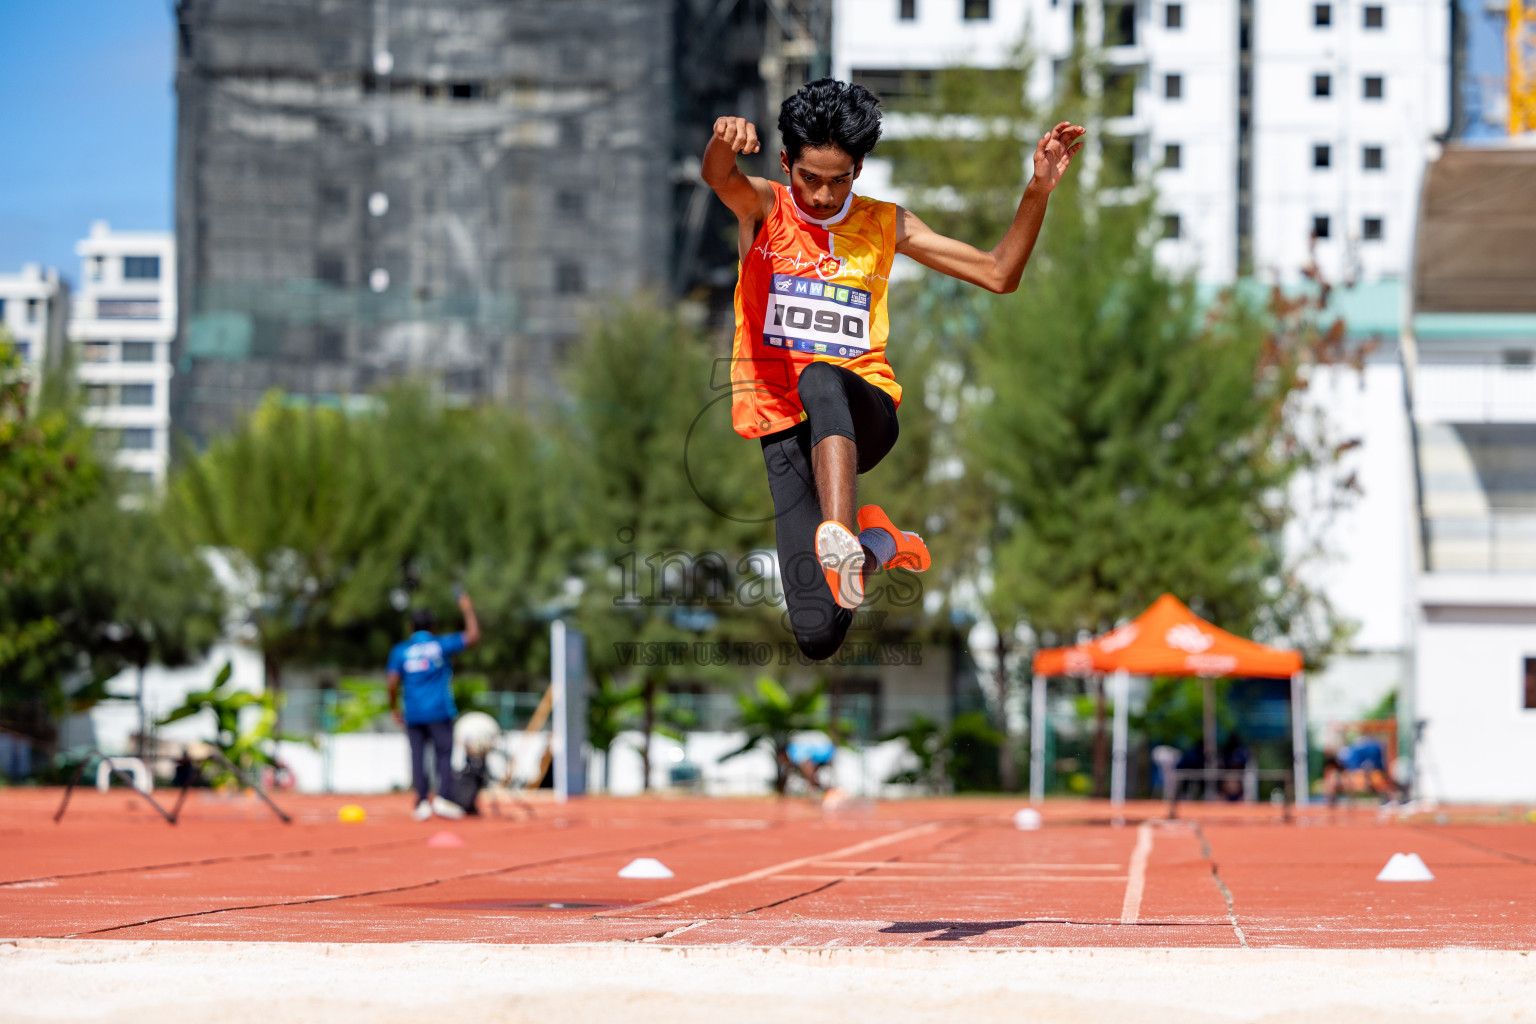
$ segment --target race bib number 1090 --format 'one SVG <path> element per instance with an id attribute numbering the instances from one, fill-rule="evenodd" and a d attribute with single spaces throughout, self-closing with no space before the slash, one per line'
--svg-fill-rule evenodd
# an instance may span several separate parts
<path id="1" fill-rule="evenodd" d="M 869 317 L 870 293 L 862 289 L 775 273 L 772 280 L 762 332 L 764 343 L 771 346 L 839 358 L 855 357 L 869 351 Z"/>

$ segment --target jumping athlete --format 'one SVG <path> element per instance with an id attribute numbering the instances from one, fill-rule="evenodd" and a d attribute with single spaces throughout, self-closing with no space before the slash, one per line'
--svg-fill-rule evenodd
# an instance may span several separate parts
<path id="1" fill-rule="evenodd" d="M 888 282 L 895 254 L 904 254 L 931 269 L 1001 294 L 1016 290 L 1043 221 L 1049 196 L 1080 148 L 1085 129 L 1063 121 L 1040 139 L 1034 151 L 1032 179 L 1002 240 L 989 252 L 939 234 L 899 205 L 853 195 L 852 186 L 880 135 L 880 102 L 865 88 L 827 78 L 807 84 L 782 104 L 778 121 L 786 186 L 742 173 L 735 158 L 761 149 L 755 125 L 740 117 L 717 118 L 702 161 L 702 178 L 738 217 L 740 261 L 732 367 L 734 429 L 745 438 L 759 438 L 767 467 L 789 623 L 803 654 L 820 661 L 840 648 L 871 572 L 884 566 L 924 571 L 931 560 L 921 537 L 898 529 L 877 505 L 856 508 L 856 475 L 874 468 L 896 443 L 901 390 L 886 359 Z"/>

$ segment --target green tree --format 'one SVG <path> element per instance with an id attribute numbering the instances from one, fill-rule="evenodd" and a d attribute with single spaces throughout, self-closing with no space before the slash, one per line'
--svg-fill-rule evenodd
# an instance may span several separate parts
<path id="1" fill-rule="evenodd" d="M 138 494 L 126 502 L 115 477 L 89 502 L 65 515 L 35 543 L 40 570 L 23 585 L 0 593 L 0 609 L 48 617 L 56 626 L 56 634 L 15 668 L 37 686 L 68 677 L 83 678 L 68 696 L 70 709 L 79 711 L 104 695 L 106 682 L 126 668 L 136 671 L 140 753 L 150 730 L 143 703 L 143 674 L 148 665 L 183 666 L 202 656 L 221 634 L 223 596 L 204 560 L 173 542 L 157 505 Z"/>
<path id="2" fill-rule="evenodd" d="M 210 740 L 232 764 L 247 773 L 259 766 L 277 764 L 271 748 L 277 740 L 303 741 L 303 737 L 279 736 L 278 724 L 281 695 L 271 690 L 258 694 L 231 688 L 232 663 L 225 662 L 209 689 L 189 692 L 183 704 L 164 717 L 159 724 L 165 725 L 208 712 L 214 718 L 215 730 Z M 246 714 L 247 709 L 254 709 L 254 717 Z M 228 773 L 219 776 L 223 782 Z"/>
<path id="3" fill-rule="evenodd" d="M 824 684 L 818 684 L 808 689 L 792 692 L 771 677 L 764 676 L 757 679 L 751 690 L 738 693 L 739 713 L 737 727 L 747 734 L 742 746 L 721 756 L 721 761 L 740 756 L 764 744 L 771 750 L 775 765 L 774 788 L 777 795 L 784 796 L 789 778 L 788 746 L 794 733 L 813 730 L 828 730 L 831 726 Z"/>
<path id="4" fill-rule="evenodd" d="M 419 524 L 430 490 L 394 463 L 382 445 L 368 443 L 376 425 L 370 416 L 352 416 L 338 409 L 295 407 L 275 393 L 238 429 L 214 441 L 205 452 L 189 461 L 169 484 L 168 509 L 182 537 L 190 544 L 214 548 L 227 560 L 245 592 L 245 610 L 262 651 L 267 689 L 279 693 L 285 664 L 311 659 L 348 624 L 383 613 Z"/>
<path id="5" fill-rule="evenodd" d="M 589 658 L 594 676 L 611 673 L 641 685 L 642 760 L 648 785 L 650 736 L 657 728 L 670 679 L 729 678 L 729 665 L 699 665 L 692 654 L 694 642 L 727 642 L 775 636 L 778 617 L 763 556 L 749 562 L 750 552 L 771 547 L 771 508 L 756 449 L 730 431 L 728 391 L 712 389 L 712 342 L 678 310 L 664 310 L 642 300 L 622 307 L 592 325 L 572 361 L 571 403 L 566 412 L 568 468 L 578 483 L 570 517 L 585 541 L 580 621 L 589 638 Z"/>
<path id="6" fill-rule="evenodd" d="M 963 370 L 955 419 L 966 487 L 989 515 L 968 525 L 975 530 L 973 571 L 986 609 L 1000 634 L 992 702 L 999 715 L 1023 678 L 1023 651 L 1010 652 L 1007 639 L 1022 622 L 1043 642 L 1071 642 L 1080 630 L 1101 631 L 1140 611 L 1165 590 L 1177 593 L 1199 613 L 1234 631 L 1302 642 L 1314 664 L 1339 636 L 1324 605 L 1300 580 L 1281 536 L 1292 515 L 1286 487 L 1296 472 L 1322 465 L 1332 456 L 1331 439 L 1303 426 L 1298 398 L 1307 364 L 1340 357 L 1341 326 L 1322 327 L 1319 298 L 1255 300 L 1251 292 L 1232 288 L 1209 301 L 1190 281 L 1163 270 L 1153 256 L 1159 223 L 1150 186 L 1107 193 L 1102 186 L 1128 184 L 1087 160 L 1057 189 L 1020 289 L 1013 295 L 991 297 L 930 274 L 922 286 L 933 332 L 953 338 L 949 350 Z M 1070 117 L 1100 134 L 1116 95 L 1090 96 L 1078 84 L 1107 74 L 1080 51 L 1064 70 L 1062 106 L 1047 119 L 1029 106 L 1021 89 L 979 90 L 984 73 L 965 68 L 935 74 L 932 92 L 906 106 L 937 120 L 964 113 L 984 127 L 980 137 L 959 142 L 940 133 L 890 147 L 919 216 L 984 246 L 1000 234 L 1024 183 L 1028 147 L 1047 123 Z M 1003 783 L 1014 785 L 1011 738 L 1001 744 Z M 1098 139 L 1106 155 L 1119 140 Z"/>
<path id="7" fill-rule="evenodd" d="M 0 325 L 0 592 L 31 585 L 49 570 L 35 543 L 55 528 L 59 520 L 88 501 L 101 485 L 103 470 L 91 444 L 91 433 L 80 421 L 67 387 L 50 383 L 40 394 L 7 333 Z M 8 704 L 33 697 L 38 680 L 20 670 L 20 663 L 55 638 L 60 626 L 47 609 L 34 614 L 19 614 L 13 608 L 0 618 L 0 700 Z"/>
<path id="8" fill-rule="evenodd" d="M 461 582 L 475 598 L 487 639 L 464 659 L 465 667 L 519 680 L 542 675 L 547 658 L 544 623 L 548 605 L 568 576 L 567 559 L 572 539 L 560 533 L 570 513 L 552 450 L 518 413 L 495 407 L 449 408 L 417 386 L 389 390 L 360 411 L 300 405 L 274 393 L 238 430 L 215 441 L 173 478 L 168 502 L 173 520 L 188 543 L 214 548 L 229 562 L 247 594 L 244 610 L 262 648 L 267 685 L 278 690 L 285 665 L 334 664 L 354 669 L 378 665 L 405 632 L 404 614 L 411 606 L 437 609 L 445 629 L 457 622 L 452 588 Z"/>

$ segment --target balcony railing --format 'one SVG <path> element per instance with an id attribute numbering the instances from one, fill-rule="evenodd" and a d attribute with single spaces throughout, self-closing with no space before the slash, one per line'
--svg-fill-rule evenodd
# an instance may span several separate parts
<path id="1" fill-rule="evenodd" d="M 1414 393 L 1415 415 L 1421 421 L 1458 422 L 1536 422 L 1536 366 L 1491 363 L 1423 364 L 1417 370 Z"/>
<path id="2" fill-rule="evenodd" d="M 1426 517 L 1427 569 L 1437 572 L 1466 572 L 1513 573 L 1536 572 L 1536 508 L 1530 509 L 1494 509 L 1484 516 L 1454 517 Z"/>

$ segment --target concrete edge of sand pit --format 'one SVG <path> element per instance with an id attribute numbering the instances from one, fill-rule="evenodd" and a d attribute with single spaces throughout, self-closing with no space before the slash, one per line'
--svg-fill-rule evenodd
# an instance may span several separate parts
<path id="1" fill-rule="evenodd" d="M 674 945 L 644 941 L 538 944 L 435 942 L 235 942 L 225 941 L 77 939 L 0 937 L 0 958 L 8 952 L 28 951 L 79 954 L 89 951 L 106 959 L 161 955 L 196 957 L 255 953 L 262 950 L 323 956 L 342 955 L 364 960 L 393 961 L 405 953 L 417 958 L 472 950 L 478 959 L 539 959 L 576 962 L 620 961 L 641 958 L 719 962 L 781 962 L 798 966 L 904 967 L 923 962 L 1009 959 L 1023 963 L 1097 961 L 1139 966 L 1226 967 L 1260 964 L 1325 964 L 1334 969 L 1404 967 L 1475 970 L 1532 965 L 1536 951 L 1465 948 L 1411 949 L 1311 948 L 1161 948 L 1067 947 L 955 948 L 716 945 Z"/>

